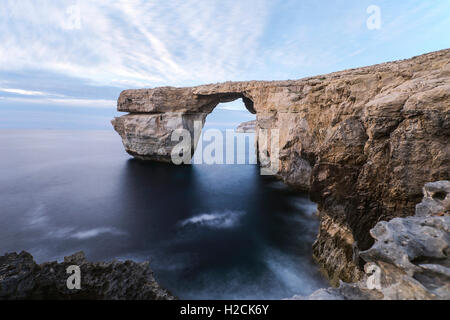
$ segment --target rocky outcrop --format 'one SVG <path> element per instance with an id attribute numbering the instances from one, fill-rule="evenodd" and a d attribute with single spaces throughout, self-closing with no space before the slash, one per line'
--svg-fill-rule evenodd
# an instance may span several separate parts
<path id="1" fill-rule="evenodd" d="M 171 300 L 176 299 L 169 292 L 161 288 L 155 280 L 148 263 L 136 263 L 131 261 L 121 262 L 117 261 L 93 263 L 88 262 L 82 252 L 65 258 L 63 263 L 52 262 L 39 265 L 35 263 L 32 256 L 25 251 L 19 254 L 13 253 L 0 257 L 0 300 L 33 300 L 37 299 L 68 300 L 82 299 L 113 300 Z M 67 286 L 67 279 L 71 276 L 67 272 L 67 268 L 73 265 L 79 266 L 81 271 L 81 290 L 70 290 Z"/>
<path id="2" fill-rule="evenodd" d="M 352 284 L 342 283 L 339 288 L 331 288 L 319 290 L 308 297 L 294 297 L 294 299 L 327 300 L 346 300 L 375 299 L 398 300 L 425 299 L 435 299 L 450 300 L 450 181 L 441 181 L 426 184 L 424 188 L 424 197 L 421 203 L 416 206 L 416 216 L 401 218 L 395 218 L 387 222 L 379 222 L 370 232 L 376 243 L 369 249 L 359 253 L 366 263 L 365 269 L 371 276 L 364 276 L 360 282 Z"/>
<path id="3" fill-rule="evenodd" d="M 236 129 L 236 132 L 241 133 L 252 133 L 256 132 L 256 120 L 252 120 L 252 121 L 245 122 L 240 124 Z"/>
<path id="4" fill-rule="evenodd" d="M 363 262 L 358 253 L 374 244 L 369 232 L 379 221 L 414 215 L 414 205 L 421 199 L 421 187 L 426 181 L 449 180 L 450 163 L 450 50 L 448 49 L 404 60 L 293 81 L 271 81 L 230 82 L 187 88 L 161 88 L 123 91 L 118 101 L 118 110 L 129 114 L 112 120 L 114 127 L 121 136 L 126 150 L 138 159 L 170 161 L 171 152 L 176 142 L 171 141 L 171 133 L 182 127 L 192 133 L 197 122 L 201 128 L 206 117 L 218 103 L 242 98 L 248 110 L 257 116 L 257 149 L 260 160 L 272 152 L 271 143 L 264 144 L 263 132 L 278 132 L 279 156 L 276 160 L 277 176 L 288 184 L 300 189 L 310 190 L 312 198 L 317 203 L 321 222 L 319 234 L 314 246 L 314 256 L 325 274 L 336 284 L 341 280 L 349 282 L 360 279 Z M 195 149 L 197 139 L 193 138 L 191 149 Z M 260 161 L 264 167 L 273 164 Z"/>
<path id="5" fill-rule="evenodd" d="M 195 129 L 201 130 L 207 116 L 219 103 L 232 101 L 242 98 L 248 110 L 254 114 L 253 102 L 238 90 L 227 92 L 219 92 L 203 95 L 196 90 L 199 88 L 181 88 L 163 87 L 152 89 L 130 90 L 123 91 L 118 100 L 118 111 L 129 112 L 128 115 L 116 118 L 112 122 L 114 128 L 121 136 L 126 150 L 129 154 L 140 160 L 149 160 L 165 162 L 171 162 L 171 154 L 174 147 L 178 144 L 178 140 L 172 142 L 172 133 L 178 129 L 184 129 L 188 131 L 192 138 L 191 154 L 193 155 L 199 138 L 195 133 Z"/>

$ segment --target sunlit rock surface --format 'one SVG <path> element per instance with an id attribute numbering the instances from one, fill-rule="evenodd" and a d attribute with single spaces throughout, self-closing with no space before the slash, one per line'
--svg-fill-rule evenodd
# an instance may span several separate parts
<path id="1" fill-rule="evenodd" d="M 170 138 L 173 130 L 183 128 L 192 132 L 196 121 L 202 126 L 207 115 L 220 103 L 242 98 L 248 110 L 256 115 L 257 150 L 260 159 L 272 150 L 270 144 L 268 150 L 261 149 L 263 130 L 279 132 L 279 155 L 277 176 L 288 184 L 300 189 L 310 190 L 312 198 L 318 205 L 321 222 L 319 234 L 314 246 L 314 257 L 326 275 L 336 284 L 341 280 L 349 282 L 360 279 L 363 261 L 359 257 L 358 252 L 369 248 L 374 242 L 369 232 L 379 221 L 413 215 L 415 205 L 421 199 L 421 187 L 428 181 L 450 180 L 450 50 L 446 49 L 405 60 L 354 69 L 293 81 L 270 81 L 229 82 L 186 88 L 169 87 L 123 91 L 118 101 L 118 111 L 131 113 L 113 120 L 114 129 L 121 135 L 126 151 L 135 157 L 144 160 L 171 161 L 171 152 L 174 145 Z M 260 161 L 264 167 L 271 164 Z M 191 147 L 195 150 L 195 138 Z"/>

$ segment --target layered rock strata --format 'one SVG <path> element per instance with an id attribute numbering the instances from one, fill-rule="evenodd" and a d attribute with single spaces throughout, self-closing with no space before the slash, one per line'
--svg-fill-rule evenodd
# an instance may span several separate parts
<path id="1" fill-rule="evenodd" d="M 361 256 L 366 263 L 365 269 L 370 275 L 364 277 L 360 282 L 351 284 L 341 283 L 339 288 L 320 289 L 308 297 L 297 296 L 292 299 L 325 300 L 374 300 L 378 299 L 393 300 L 410 300 L 414 299 L 441 300 L 450 300 L 450 181 L 440 181 L 426 184 L 424 188 L 424 197 L 421 203 L 416 206 L 416 212 L 415 216 L 403 218 L 395 218 L 387 222 L 379 222 L 370 232 L 376 243 L 369 250 L 361 252 Z"/>
<path id="2" fill-rule="evenodd" d="M 86 260 L 85 255 L 81 252 L 65 258 L 63 263 L 51 262 L 38 265 L 27 251 L 19 254 L 13 253 L 0 257 L 0 300 L 41 300 L 45 299 L 58 300 L 75 300 L 80 299 L 85 300 L 89 299 L 100 300 L 172 300 L 176 298 L 166 290 L 161 288 L 155 279 L 148 263 L 137 263 L 130 261 L 122 262 L 118 261 L 91 263 Z M 67 285 L 67 279 L 71 276 L 67 272 L 68 266 L 79 266 L 81 273 L 81 290 L 70 290 Z"/>
<path id="3" fill-rule="evenodd" d="M 360 279 L 363 262 L 358 252 L 368 249 L 374 243 L 369 231 L 379 221 L 414 215 L 414 205 L 421 199 L 421 186 L 428 181 L 449 180 L 450 168 L 450 48 L 409 59 L 292 81 L 270 81 L 230 82 L 186 88 L 169 87 L 123 91 L 118 101 L 118 110 L 130 113 L 111 121 L 122 138 L 126 151 L 138 159 L 170 162 L 172 149 L 178 143 L 170 138 L 176 129 L 185 129 L 194 134 L 196 124 L 201 127 L 209 113 L 220 103 L 242 98 L 248 110 L 256 115 L 257 147 L 259 159 L 270 156 L 273 144 L 263 142 L 263 137 L 276 137 L 279 150 L 276 166 L 276 175 L 290 186 L 310 191 L 312 198 L 317 203 L 321 222 L 319 234 L 314 246 L 314 256 L 325 274 L 336 284 L 341 280 L 349 282 Z M 195 149 L 197 139 L 193 138 L 191 149 Z"/>

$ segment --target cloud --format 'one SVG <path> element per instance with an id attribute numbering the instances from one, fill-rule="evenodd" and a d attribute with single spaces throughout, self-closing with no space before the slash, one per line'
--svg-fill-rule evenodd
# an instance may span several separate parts
<path id="1" fill-rule="evenodd" d="M 248 112 L 244 105 L 229 105 L 223 104 L 225 105 L 220 105 L 216 108 L 223 110 L 235 111 L 239 111 Z"/>
<path id="2" fill-rule="evenodd" d="M 257 59 L 258 42 L 264 29 L 268 6 L 265 0 L 254 0 L 242 2 L 205 1 L 169 2 L 165 1 L 121 0 L 112 2 L 104 0 L 92 1 L 83 0 L 54 2 L 50 0 L 3 1 L 0 16 L 0 28 L 8 32 L 0 32 L 0 70 L 41 69 L 62 73 L 75 77 L 88 79 L 95 83 L 134 86 L 147 86 L 164 83 L 171 84 L 199 79 L 203 82 L 225 80 L 244 75 L 245 69 Z M 80 12 L 79 28 L 68 28 L 73 14 Z M 71 10 L 74 5 L 78 10 Z"/>
<path id="3" fill-rule="evenodd" d="M 0 88 L 0 91 L 3 92 L 16 94 L 30 96 L 38 96 L 47 95 L 47 93 L 38 91 L 33 91 L 20 89 L 8 88 Z"/>
<path id="4" fill-rule="evenodd" d="M 47 97 L 43 98 L 31 98 L 9 97 L 0 97 L 0 101 L 9 102 L 16 102 L 29 104 L 50 105 L 56 105 L 72 107 L 86 107 L 109 108 L 115 108 L 117 104 L 116 100 L 98 99 L 87 99 L 65 98 L 51 98 Z"/>
<path id="5" fill-rule="evenodd" d="M 375 31 L 366 30 L 367 7 L 373 3 L 369 0 L 365 0 L 349 5 L 349 1 L 248 0 L 244 1 L 210 0 L 188 0 L 184 1 L 108 0 L 0 0 L 0 85 L 9 99 L 19 99 L 8 95 L 28 96 L 34 99 L 25 101 L 32 103 L 51 103 L 113 106 L 112 100 L 117 99 L 120 89 L 168 85 L 184 86 L 231 80 L 255 80 L 294 79 L 401 58 L 407 58 L 424 52 L 448 47 L 448 38 L 440 36 L 440 31 L 450 28 L 450 3 L 443 1 L 426 2 L 414 0 L 399 2 L 381 0 L 376 3 L 381 7 L 382 29 Z M 222 109 L 236 110 L 227 106 Z"/>
<path id="6" fill-rule="evenodd" d="M 71 238 L 69 239 L 86 240 L 91 239 L 106 234 L 114 236 L 123 236 L 128 234 L 122 231 L 115 228 L 106 227 L 102 227 L 80 231 L 75 231 L 75 229 L 71 227 L 65 227 L 63 228 L 59 227 L 57 228 L 52 226 L 47 228 L 51 229 L 47 233 L 48 237 L 56 239 L 66 239 Z"/>
<path id="7" fill-rule="evenodd" d="M 89 107 L 112 108 L 116 108 L 116 100 L 108 99 L 93 99 L 79 98 L 41 91 L 35 91 L 26 89 L 12 88 L 0 88 L 0 92 L 3 92 L 7 94 L 6 96 L 0 96 L 0 101 L 31 104 L 36 104 L 55 105 L 73 107 Z"/>
<path id="8" fill-rule="evenodd" d="M 96 228 L 88 230 L 76 232 L 76 233 L 70 235 L 71 238 L 79 239 L 80 240 L 84 240 L 97 237 L 104 234 L 108 234 L 117 236 L 126 235 L 126 233 L 122 231 L 118 230 L 114 228 L 104 227 L 99 227 L 101 228 Z"/>

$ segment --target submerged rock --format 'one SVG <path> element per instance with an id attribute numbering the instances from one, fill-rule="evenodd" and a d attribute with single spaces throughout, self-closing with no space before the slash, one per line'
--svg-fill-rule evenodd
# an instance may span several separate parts
<path id="1" fill-rule="evenodd" d="M 337 288 L 320 289 L 308 297 L 294 297 L 293 299 L 327 300 L 384 299 L 388 300 L 425 299 L 431 299 L 450 300 L 450 203 L 448 202 L 450 190 L 450 181 L 440 181 L 426 184 L 424 188 L 424 197 L 421 203 L 417 205 L 416 216 L 401 218 L 395 218 L 387 222 L 383 221 L 377 224 L 371 231 L 371 235 L 375 240 L 375 244 L 369 249 L 360 253 L 361 258 L 366 262 L 365 271 L 371 275 L 365 275 L 361 281 L 353 284 L 343 283 Z"/>
<path id="2" fill-rule="evenodd" d="M 123 91 L 118 99 L 118 110 L 129 114 L 112 120 L 114 127 L 121 137 L 126 151 L 135 157 L 144 160 L 171 161 L 171 152 L 176 142 L 171 141 L 171 134 L 177 129 L 185 129 L 192 133 L 196 122 L 202 127 L 206 117 L 220 103 L 242 98 L 248 110 L 256 115 L 256 147 L 261 166 L 266 167 L 276 163 L 276 175 L 289 185 L 311 191 L 312 199 L 317 203 L 321 222 L 319 234 L 313 249 L 314 257 L 326 275 L 336 284 L 341 280 L 352 283 L 362 276 L 360 259 L 358 253 L 371 247 L 374 241 L 369 232 L 379 221 L 414 215 L 415 206 L 421 197 L 421 188 L 427 181 L 450 180 L 449 144 L 450 136 L 450 48 L 409 59 L 349 70 L 294 81 L 264 81 L 230 82 L 186 88 L 169 87 Z M 279 157 L 273 156 L 272 148 L 263 148 L 271 145 L 262 133 L 279 131 Z M 196 142 L 193 138 L 191 149 L 195 150 Z"/>
<path id="3" fill-rule="evenodd" d="M 156 281 L 150 268 L 148 262 L 140 263 L 129 261 L 122 262 L 118 261 L 90 263 L 86 259 L 84 253 L 80 252 L 65 258 L 63 263 L 51 262 L 38 265 L 30 254 L 26 252 L 12 253 L 0 257 L 0 300 L 35 299 L 69 300 L 80 299 L 115 300 L 170 300 L 177 299 L 166 290 L 161 288 Z M 67 273 L 67 268 L 73 265 L 80 267 L 81 275 L 81 290 L 70 290 L 67 285 L 67 279 L 72 275 Z"/>

